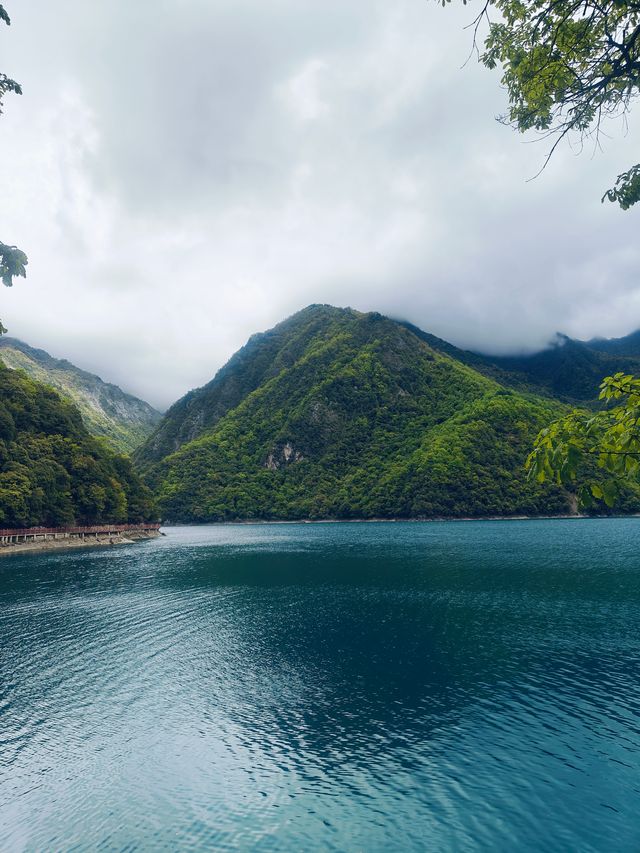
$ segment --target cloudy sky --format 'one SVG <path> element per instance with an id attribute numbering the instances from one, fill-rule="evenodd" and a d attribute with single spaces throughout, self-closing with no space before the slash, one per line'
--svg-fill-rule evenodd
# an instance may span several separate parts
<path id="1" fill-rule="evenodd" d="M 248 337 L 312 302 L 326 302 L 403 317 L 457 344 L 492 352 L 541 348 L 557 329 L 578 337 L 621 335 L 640 327 L 638 211 L 623 212 L 599 199 L 618 173 L 636 162 L 640 109 L 626 134 L 613 123 L 601 153 L 564 146 L 540 178 L 527 184 L 544 159 L 545 143 L 526 140 L 494 121 L 507 105 L 498 74 L 467 60 L 473 5 L 443 8 L 434 0 L 107 0 L 5 0 L 13 25 L 0 31 L 3 70 L 23 83 L 24 97 L 7 97 L 1 123 L 0 239 L 24 247 L 30 258 L 28 279 L 3 292 L 0 315 L 11 334 L 83 366 L 162 407 L 208 379 Z"/>

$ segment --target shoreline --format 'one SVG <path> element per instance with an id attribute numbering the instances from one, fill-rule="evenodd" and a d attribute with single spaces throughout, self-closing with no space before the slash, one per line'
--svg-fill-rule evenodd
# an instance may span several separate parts
<path id="1" fill-rule="evenodd" d="M 579 521 L 603 519 L 638 518 L 640 513 L 621 515 L 600 515 L 570 514 L 541 516 L 486 516 L 478 517 L 392 518 L 314 519 L 297 519 L 287 520 L 259 519 L 190 523 L 163 522 L 162 527 L 188 527 L 274 525 L 366 524 L 393 524 L 453 523 L 499 521 L 533 521 L 572 520 Z M 111 547 L 156 539 L 168 535 L 160 530 L 137 530 L 133 529 L 84 538 L 44 539 L 27 542 L 18 542 L 0 545 L 0 557 L 15 554 L 51 552 L 86 548 Z"/>
<path id="2" fill-rule="evenodd" d="M 33 553 L 57 551 L 86 548 L 107 547 L 127 544 L 154 539 L 164 535 L 158 531 L 129 530 L 116 533 L 97 536 L 90 538 L 43 539 L 30 542 L 18 542 L 0 546 L 0 557 L 18 553 Z"/>
<path id="3" fill-rule="evenodd" d="M 296 524 L 332 524 L 393 523 L 423 523 L 503 521 L 570 520 L 586 520 L 624 518 L 640 518 L 640 513 L 634 513 L 615 515 L 591 515 L 574 513 L 558 515 L 533 515 L 457 517 L 407 518 L 359 518 L 347 519 L 337 518 L 315 519 L 253 519 L 199 522 L 177 522 L 169 521 L 163 522 L 162 527 L 192 527 L 225 526 L 271 525 Z"/>

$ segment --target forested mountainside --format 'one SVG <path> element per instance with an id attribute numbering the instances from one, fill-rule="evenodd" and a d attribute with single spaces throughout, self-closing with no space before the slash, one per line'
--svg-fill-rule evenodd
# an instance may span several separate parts
<path id="1" fill-rule="evenodd" d="M 634 356 L 640 358 L 640 329 L 626 336 L 619 338 L 594 338 L 584 343 L 591 349 L 615 355 L 630 356 Z"/>
<path id="2" fill-rule="evenodd" d="M 0 358 L 8 368 L 24 370 L 30 377 L 51 386 L 77 406 L 88 429 L 92 434 L 106 438 L 115 449 L 121 452 L 130 453 L 147 438 L 161 418 L 161 414 L 147 403 L 121 390 L 118 386 L 105 382 L 97 376 L 75 366 L 68 361 L 54 358 L 44 351 L 32 347 L 14 338 L 0 337 Z"/>
<path id="3" fill-rule="evenodd" d="M 327 332 L 327 323 L 336 327 L 347 324 L 353 312 L 324 305 L 313 305 L 285 320 L 267 332 L 254 334 L 249 340 L 218 372 L 212 381 L 201 388 L 191 391 L 170 407 L 150 437 L 134 454 L 137 463 L 143 467 L 158 461 L 208 430 L 259 386 L 294 364 L 303 355 L 310 340 Z"/>
<path id="4" fill-rule="evenodd" d="M 208 385 L 187 395 L 169 410 L 154 433 L 134 456 L 149 482 L 156 488 L 163 517 L 177 522 L 261 518 L 447 517 L 563 513 L 570 509 L 570 495 L 555 485 L 528 482 L 522 466 L 538 430 L 563 411 L 561 402 L 517 391 L 433 347 L 410 327 L 381 316 L 325 306 L 310 306 L 264 334 L 253 336 Z"/>
<path id="5" fill-rule="evenodd" d="M 523 377 L 532 386 L 536 386 L 549 392 L 558 398 L 572 402 L 596 403 L 601 381 L 606 376 L 621 372 L 640 375 L 640 357 L 623 351 L 597 349 L 591 344 L 559 336 L 557 344 L 547 350 L 528 356 L 495 358 L 494 363 L 501 369 Z"/>
<path id="6" fill-rule="evenodd" d="M 0 527 L 59 526 L 79 524 L 141 522 L 156 516 L 150 492 L 133 470 L 129 459 L 117 454 L 89 433 L 77 408 L 50 388 L 19 372 L 0 365 Z"/>
<path id="7" fill-rule="evenodd" d="M 460 349 L 409 324 L 404 324 L 433 348 L 475 369 L 505 386 L 571 403 L 594 405 L 597 401 L 600 383 L 605 376 L 620 372 L 640 375 L 640 332 L 618 339 L 595 339 L 585 342 L 558 335 L 554 345 L 538 353 L 518 356 L 489 356 Z"/>

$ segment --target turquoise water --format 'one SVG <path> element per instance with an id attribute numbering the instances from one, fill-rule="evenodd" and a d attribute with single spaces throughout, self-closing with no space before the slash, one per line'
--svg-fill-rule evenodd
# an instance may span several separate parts
<path id="1" fill-rule="evenodd" d="M 640 851 L 640 519 L 405 524 L 304 524 L 172 528 L 162 540 L 117 548 L 4 558 L 0 563 L 0 850 L 48 850 L 465 851 Z"/>

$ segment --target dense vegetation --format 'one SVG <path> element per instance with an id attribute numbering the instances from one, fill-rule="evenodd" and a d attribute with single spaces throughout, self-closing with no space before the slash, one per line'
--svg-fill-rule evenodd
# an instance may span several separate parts
<path id="1" fill-rule="evenodd" d="M 169 409 L 147 442 L 135 451 L 134 458 L 143 469 L 162 459 L 186 443 L 202 435 L 262 384 L 275 377 L 284 369 L 291 367 L 303 354 L 312 336 L 327 334 L 327 323 L 344 324 L 353 313 L 329 306 L 313 305 L 282 322 L 267 332 L 253 335 L 245 346 L 240 349 L 207 385 L 188 393 Z"/>
<path id="2" fill-rule="evenodd" d="M 163 516 L 174 521 L 203 521 L 260 518 L 446 517 L 562 513 L 570 508 L 570 495 L 556 484 L 528 482 L 522 465 L 539 429 L 564 411 L 560 403 L 505 388 L 489 377 L 433 349 L 411 329 L 381 316 L 322 306 L 311 306 L 264 335 L 254 336 L 211 383 L 176 404 L 137 457 L 150 483 L 156 487 Z M 162 457 L 162 448 L 174 450 Z"/>
<path id="3" fill-rule="evenodd" d="M 592 407 L 598 404 L 598 387 L 604 376 L 620 372 L 640 374 L 640 331 L 619 339 L 595 339 L 586 342 L 559 335 L 553 345 L 539 352 L 527 355 L 489 356 L 462 350 L 413 326 L 406 324 L 414 333 L 436 350 L 458 360 L 507 387 L 544 396 L 550 396 L 563 402 L 587 404 Z"/>
<path id="4" fill-rule="evenodd" d="M 541 482 L 551 477 L 559 484 L 573 485 L 582 480 L 577 492 L 581 504 L 588 507 L 602 500 L 609 508 L 623 502 L 630 492 L 640 493 L 640 379 L 619 373 L 612 377 L 606 377 L 601 384 L 600 397 L 605 406 L 597 413 L 578 409 L 571 411 L 542 430 L 536 440 L 534 448 L 526 463 L 531 473 Z"/>
<path id="5" fill-rule="evenodd" d="M 89 434 L 77 409 L 70 403 L 60 398 L 53 389 L 26 376 L 0 365 L 0 525 L 4 527 L 57 526 L 79 524 L 140 522 L 155 516 L 150 491 L 142 483 L 126 457 L 117 455 L 102 442 Z"/>
<path id="6" fill-rule="evenodd" d="M 118 386 L 105 382 L 95 375 L 76 367 L 68 361 L 54 358 L 44 351 L 31 347 L 15 338 L 1 337 L 0 342 L 0 359 L 9 367 L 25 371 L 30 377 L 53 387 L 64 397 L 76 405 L 88 430 L 94 435 L 105 438 L 114 449 L 122 453 L 130 453 L 148 437 L 161 418 L 160 413 L 147 403 L 121 390 Z"/>

